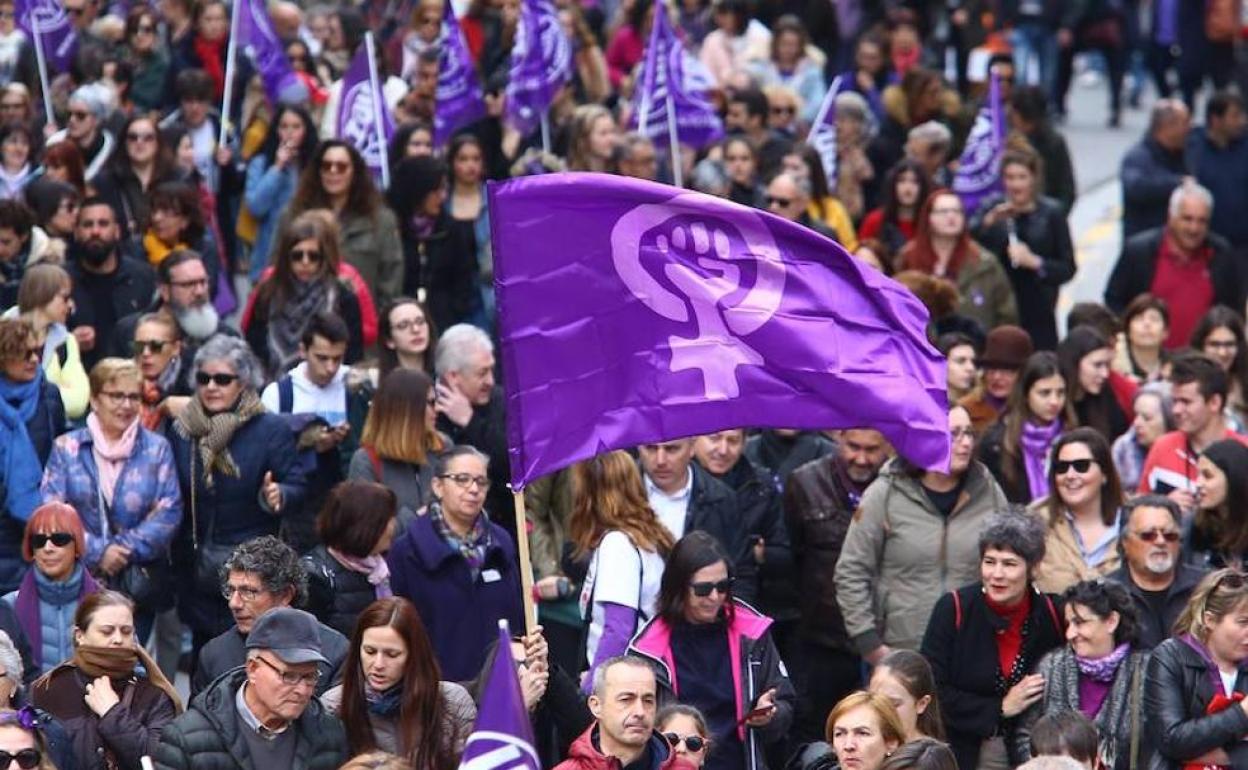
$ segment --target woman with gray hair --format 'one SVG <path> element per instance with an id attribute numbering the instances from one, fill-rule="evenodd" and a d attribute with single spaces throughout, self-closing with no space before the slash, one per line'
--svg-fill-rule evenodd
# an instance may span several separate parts
<path id="1" fill-rule="evenodd" d="M 282 516 L 301 505 L 307 483 L 298 458 L 294 433 L 282 417 L 265 413 L 256 390 L 263 384 L 259 362 L 243 340 L 219 334 L 209 339 L 196 353 L 191 370 L 195 392 L 187 406 L 166 431 L 173 450 L 184 506 L 184 524 L 174 542 L 174 561 L 179 593 L 178 607 L 181 618 L 192 630 L 195 650 L 230 627 L 233 621 L 220 589 L 219 569 L 236 545 L 257 536 L 277 534 Z"/>
<path id="2" fill-rule="evenodd" d="M 935 605 L 920 650 L 933 667 L 940 703 L 952 705 L 945 709 L 945 727 L 959 767 L 998 770 L 1015 766 L 1028 756 L 1021 749 L 1020 715 L 1044 696 L 1044 680 L 1032 672 L 1045 653 L 1062 645 L 1064 638 L 1062 615 L 1056 597 L 1041 593 L 1031 584 L 1034 572 L 1045 556 L 1046 527 L 1040 518 L 1013 510 L 989 516 L 979 538 L 981 581 L 944 595 Z"/>
<path id="3" fill-rule="evenodd" d="M 1138 488 L 1145 460 L 1152 445 L 1160 436 L 1174 428 L 1173 403 L 1168 382 L 1155 382 L 1142 386 L 1135 394 L 1133 401 L 1134 418 L 1129 429 L 1115 440 L 1112 446 L 1111 455 L 1123 489 L 1133 490 Z"/>

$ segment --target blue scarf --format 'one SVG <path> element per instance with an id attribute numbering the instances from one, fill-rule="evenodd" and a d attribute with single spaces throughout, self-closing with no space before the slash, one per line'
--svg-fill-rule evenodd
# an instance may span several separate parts
<path id="1" fill-rule="evenodd" d="M 18 415 L 22 424 L 21 432 L 25 435 L 25 423 L 35 416 L 42 390 L 43 380 L 43 371 L 39 369 L 34 379 L 25 383 L 16 383 L 6 377 L 0 376 L 0 400 Z"/>
<path id="2" fill-rule="evenodd" d="M 401 706 L 401 699 L 403 692 L 402 681 L 387 690 L 379 692 L 365 684 L 364 689 L 368 710 L 372 714 L 384 717 L 392 717 L 398 714 Z"/>
<path id="3" fill-rule="evenodd" d="M 4 483 L 4 498 L 10 515 L 25 522 L 39 503 L 39 489 L 43 473 L 43 468 L 27 429 L 27 422 L 35 416 L 42 393 L 43 375 L 41 369 L 33 381 L 19 384 L 0 376 L 0 439 L 6 451 L 0 452 Z"/>

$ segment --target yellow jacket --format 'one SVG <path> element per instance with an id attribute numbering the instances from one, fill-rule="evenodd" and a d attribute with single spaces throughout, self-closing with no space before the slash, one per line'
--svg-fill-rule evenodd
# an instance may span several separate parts
<path id="1" fill-rule="evenodd" d="M 88 375 L 82 362 L 76 338 L 69 333 L 64 343 L 66 353 L 63 365 L 59 355 L 54 351 L 50 354 L 44 354 L 43 367 L 46 378 L 59 388 L 67 418 L 72 421 L 82 418 L 86 413 L 89 405 L 90 389 Z"/>
<path id="2" fill-rule="evenodd" d="M 838 240 L 845 249 L 852 253 L 857 249 L 859 244 L 857 234 L 850 217 L 843 204 L 836 197 L 828 196 L 819 201 L 812 200 L 807 211 L 808 215 L 820 221 L 836 234 Z"/>

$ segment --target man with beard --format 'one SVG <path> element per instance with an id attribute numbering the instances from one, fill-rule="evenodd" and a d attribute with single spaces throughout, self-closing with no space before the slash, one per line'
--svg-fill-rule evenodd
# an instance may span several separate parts
<path id="1" fill-rule="evenodd" d="M 120 320 L 110 340 L 110 354 L 125 357 L 129 355 L 135 329 L 143 315 L 155 313 L 175 321 L 183 337 L 181 359 L 184 369 L 193 360 L 195 352 L 204 341 L 219 333 L 238 337 L 237 332 L 223 324 L 211 300 L 209 274 L 201 256 L 193 250 L 181 249 L 173 252 L 161 263 L 156 272 L 156 295 L 150 304 Z"/>
<path id="2" fill-rule="evenodd" d="M 1170 630 L 1186 605 L 1195 587 L 1205 575 L 1204 571 L 1179 561 L 1182 533 L 1182 514 L 1177 502 L 1160 495 L 1143 495 L 1125 504 L 1119 542 L 1123 555 L 1123 566 L 1108 577 L 1126 587 L 1136 608 L 1138 637 L 1137 649 L 1150 650 L 1170 635 Z"/>
<path id="3" fill-rule="evenodd" d="M 794 728 L 798 741 L 818 740 L 823 734 L 824 723 L 831 708 L 842 697 L 861 686 L 861 661 L 847 633 L 836 596 L 834 573 L 851 519 L 867 487 L 873 482 L 892 449 L 880 432 L 869 429 L 842 430 L 836 452 L 813 461 L 793 471 L 785 485 L 783 500 L 785 520 L 796 569 L 801 621 L 801 670 L 794 673 L 794 681 L 800 684 L 799 710 Z"/>
<path id="4" fill-rule="evenodd" d="M 152 269 L 146 262 L 126 256 L 119 250 L 120 234 L 117 214 L 107 202 L 97 197 L 89 197 L 81 204 L 75 226 L 74 237 L 66 267 L 72 278 L 74 311 L 68 322 L 78 343 L 84 365 L 88 370 L 106 354 L 119 319 L 143 309 L 150 301 L 155 288 L 155 281 Z"/>

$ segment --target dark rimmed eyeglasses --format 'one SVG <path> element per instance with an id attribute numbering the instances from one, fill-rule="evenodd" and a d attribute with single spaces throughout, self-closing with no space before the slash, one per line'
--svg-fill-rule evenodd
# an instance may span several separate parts
<path id="1" fill-rule="evenodd" d="M 31 535 L 30 542 L 32 550 L 39 550 L 43 548 L 50 542 L 55 546 L 59 548 L 63 548 L 69 545 L 73 542 L 73 536 L 65 532 L 54 532 L 52 533 L 39 533 Z M 0 768 L 4 768 L 6 765 L 0 762 Z"/>
<path id="2" fill-rule="evenodd" d="M 12 762 L 16 761 L 18 767 L 24 770 L 30 770 L 36 767 L 41 763 L 42 755 L 38 749 L 28 748 L 12 753 L 6 751 L 0 750 L 0 767 L 6 770 L 10 767 Z"/>
<path id="3" fill-rule="evenodd" d="M 166 345 L 171 344 L 171 342 L 163 340 L 135 340 L 132 344 L 132 349 L 135 356 L 143 355 L 147 350 L 154 354 L 158 355 L 162 353 Z"/>
<path id="4" fill-rule="evenodd" d="M 1053 468 L 1055 476 L 1060 476 L 1066 473 L 1072 468 L 1078 473 L 1082 474 L 1088 472 L 1095 460 L 1091 458 L 1082 458 L 1074 460 L 1066 461 L 1060 460 L 1054 461 Z"/>
<path id="5" fill-rule="evenodd" d="M 1152 529 L 1133 533 L 1138 539 L 1148 542 L 1158 542 L 1163 541 L 1167 543 L 1177 543 L 1181 538 L 1181 532 L 1174 530 L 1170 530 L 1159 528 Z"/>
<path id="6" fill-rule="evenodd" d="M 202 386 L 206 386 L 210 383 L 214 384 L 220 387 L 226 387 L 240 378 L 237 374 L 219 373 L 211 374 L 203 371 L 197 372 L 195 378 L 198 385 Z"/>

